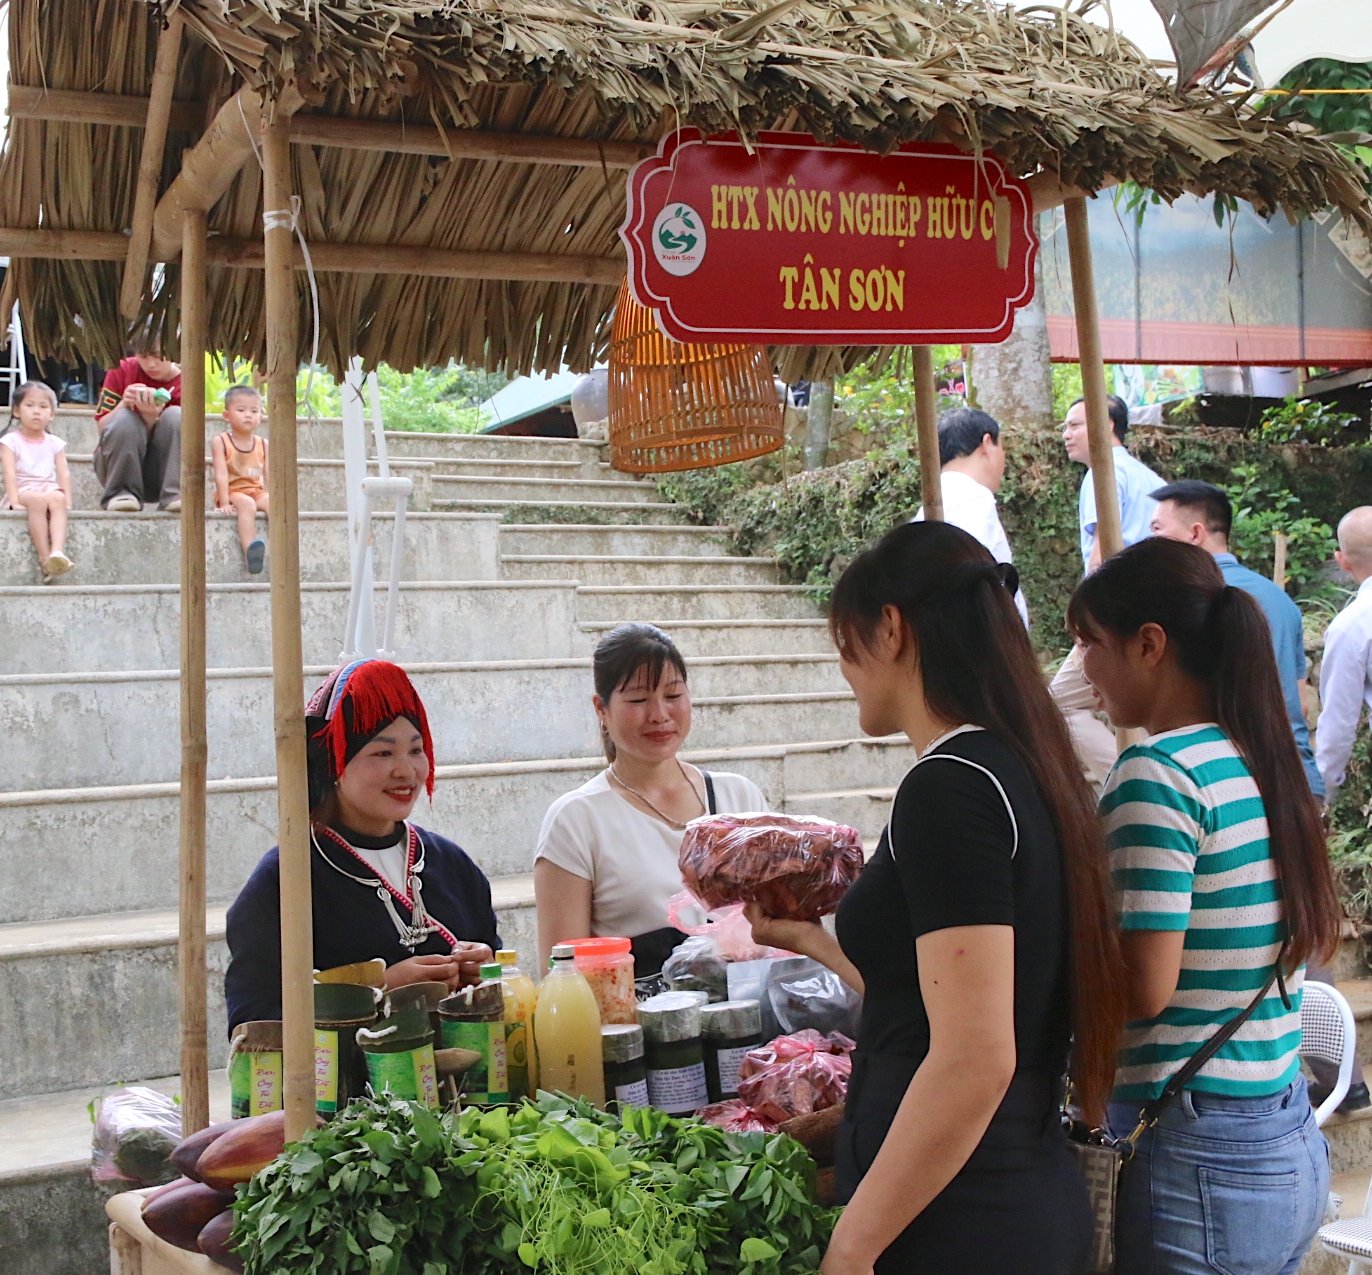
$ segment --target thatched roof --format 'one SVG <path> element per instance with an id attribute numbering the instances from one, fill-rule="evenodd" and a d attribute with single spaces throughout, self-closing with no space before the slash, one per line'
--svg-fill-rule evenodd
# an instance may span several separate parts
<path id="1" fill-rule="evenodd" d="M 1299 217 L 1332 205 L 1372 230 L 1360 177 L 1330 144 L 1203 89 L 1180 92 L 1125 41 L 1066 12 L 1011 13 L 988 4 L 902 0 L 332 0 L 9 0 L 12 85 L 146 96 L 159 20 L 179 14 L 188 26 L 174 96 L 216 108 L 243 82 L 275 91 L 291 83 L 309 98 L 303 114 L 653 145 L 678 123 L 707 130 L 793 128 L 886 150 L 911 139 L 954 138 L 992 150 L 1018 175 L 1048 174 L 1088 191 L 1130 179 L 1168 196 L 1217 191 L 1250 201 L 1259 211 Z M 624 168 L 533 164 L 297 144 L 292 155 L 310 243 L 405 244 L 437 249 L 618 258 Z M 320 273 L 324 360 L 338 370 L 353 351 L 403 367 L 460 359 L 518 370 L 586 365 L 602 347 L 614 284 Z M 3 225 L 121 232 L 129 226 L 142 133 L 135 127 L 16 118 L 0 173 Z M 125 326 L 118 316 L 118 261 L 21 261 L 13 270 L 33 344 L 43 353 L 76 349 L 107 362 L 117 351 Z M 261 272 L 212 268 L 210 345 L 236 355 L 261 358 L 263 341 Z M 260 235 L 260 170 L 251 161 L 211 212 L 211 231 L 242 240 Z M 196 134 L 173 127 L 164 160 L 163 190 Z M 150 308 L 174 307 L 175 266 Z M 310 340 L 302 287 L 302 355 Z"/>

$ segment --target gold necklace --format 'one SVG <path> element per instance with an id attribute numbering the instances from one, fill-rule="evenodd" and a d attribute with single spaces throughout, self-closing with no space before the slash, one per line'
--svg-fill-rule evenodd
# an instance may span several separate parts
<path id="1" fill-rule="evenodd" d="M 643 803 L 652 813 L 675 830 L 685 830 L 687 823 L 677 820 L 666 814 L 644 795 L 626 783 L 618 773 L 613 763 L 608 768 L 607 773 L 620 787 Z M 702 805 L 702 813 L 706 813 L 706 807 L 679 758 L 676 761 L 681 773 L 692 793 Z"/>

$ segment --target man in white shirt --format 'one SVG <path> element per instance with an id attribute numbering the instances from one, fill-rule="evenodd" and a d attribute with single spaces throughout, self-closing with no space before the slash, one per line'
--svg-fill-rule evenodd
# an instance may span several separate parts
<path id="1" fill-rule="evenodd" d="M 1326 803 L 1331 803 L 1343 781 L 1364 705 L 1372 709 L 1372 506 L 1360 506 L 1347 513 L 1339 523 L 1336 562 L 1359 585 L 1356 595 L 1328 626 L 1320 678 L 1321 712 L 1316 726 L 1315 757 L 1326 787 Z"/>
<path id="2" fill-rule="evenodd" d="M 1001 485 L 1005 468 L 1005 453 L 999 438 L 1000 428 L 996 420 L 986 412 L 969 408 L 956 408 L 943 412 L 937 423 L 940 458 L 940 481 L 944 521 L 964 529 L 987 548 L 997 562 L 1008 563 L 1013 561 L 1011 550 L 998 514 L 995 496 Z M 1028 609 L 1021 589 L 1015 595 L 1016 606 L 1027 627 Z M 912 521 L 924 520 L 924 511 L 922 506 Z"/>

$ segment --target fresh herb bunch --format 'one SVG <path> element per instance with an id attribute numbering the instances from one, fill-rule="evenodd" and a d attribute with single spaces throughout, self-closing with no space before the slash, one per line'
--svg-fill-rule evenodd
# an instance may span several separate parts
<path id="1" fill-rule="evenodd" d="M 837 1214 L 814 1203 L 814 1165 L 802 1146 L 781 1134 L 735 1134 L 649 1109 L 626 1109 L 618 1116 L 560 1096 L 545 1094 L 516 1108 L 471 1109 L 441 1115 L 387 1096 L 356 1101 L 324 1127 L 307 1135 L 239 1192 L 233 1240 L 245 1257 L 247 1275 L 285 1270 L 343 1275 L 482 1275 L 525 1270 L 545 1275 L 795 1275 L 816 1270 Z"/>

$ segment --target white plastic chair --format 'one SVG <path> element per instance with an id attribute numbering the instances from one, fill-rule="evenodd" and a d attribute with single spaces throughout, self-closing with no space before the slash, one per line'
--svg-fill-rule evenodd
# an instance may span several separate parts
<path id="1" fill-rule="evenodd" d="M 1315 1110 L 1316 1123 L 1322 1126 L 1346 1095 L 1350 1084 L 1356 1044 L 1356 1027 L 1348 1001 L 1333 986 L 1308 980 L 1304 986 L 1301 1017 L 1302 1038 L 1300 1052 L 1302 1059 L 1314 1058 L 1339 1065 L 1338 1077 L 1330 1093 Z M 1369 1192 L 1362 1215 L 1329 1222 L 1318 1231 L 1319 1242 L 1327 1252 L 1349 1260 L 1348 1275 L 1372 1275 L 1372 1191 Z"/>
<path id="2" fill-rule="evenodd" d="M 1307 980 L 1304 984 L 1301 1013 L 1301 1041 L 1299 1052 L 1302 1060 L 1314 1059 L 1338 1066 L 1338 1076 L 1333 1088 L 1315 1110 L 1316 1124 L 1322 1126 L 1336 1110 L 1346 1095 L 1350 1086 L 1356 1047 L 1356 1027 L 1350 1006 L 1344 997 L 1335 987 L 1322 982 Z"/>

